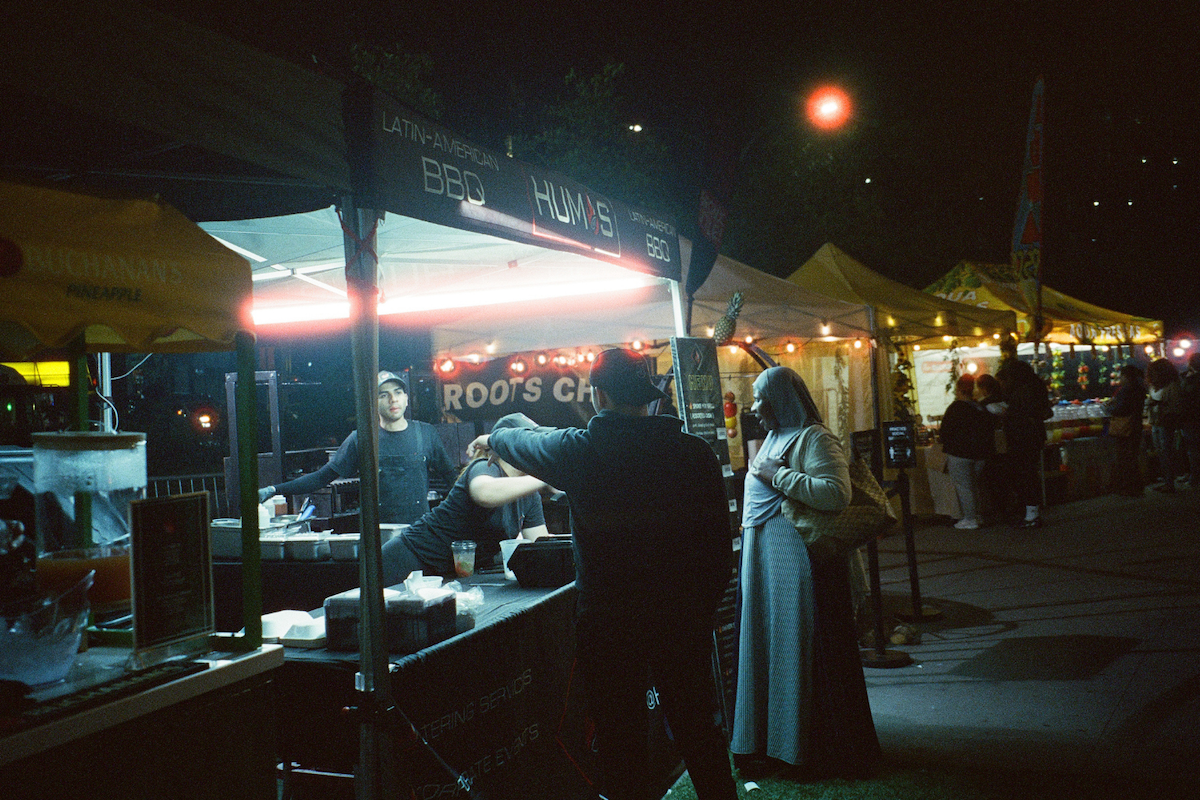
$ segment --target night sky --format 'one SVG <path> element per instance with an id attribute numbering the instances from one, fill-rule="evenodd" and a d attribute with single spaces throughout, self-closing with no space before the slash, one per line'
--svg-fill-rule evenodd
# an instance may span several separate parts
<path id="1" fill-rule="evenodd" d="M 1007 262 L 1033 85 L 1038 74 L 1046 79 L 1046 177 L 1044 277 L 1046 284 L 1103 307 L 1166 320 L 1168 333 L 1200 334 L 1200 60 L 1196 45 L 1200 14 L 1189 0 L 1066 3 L 1044 0 L 744 2 L 644 2 L 567 3 L 362 0 L 225 3 L 218 8 L 180 0 L 149 0 L 148 4 L 335 76 L 350 41 L 365 41 L 430 55 L 434 66 L 429 81 L 442 97 L 445 123 L 492 148 L 520 123 L 521 99 L 554 91 L 570 68 L 591 75 L 609 61 L 628 67 L 621 88 L 644 125 L 667 136 L 685 130 L 742 143 L 752 141 L 767 107 L 783 93 L 801 94 L 818 81 L 835 81 L 852 93 L 858 112 L 883 121 L 915 121 L 929 165 L 920 186 L 902 187 L 915 205 L 933 191 L 945 202 L 972 206 L 973 248 L 959 259 Z M 902 282 L 921 289 L 955 265 L 951 263 L 867 264 Z"/>

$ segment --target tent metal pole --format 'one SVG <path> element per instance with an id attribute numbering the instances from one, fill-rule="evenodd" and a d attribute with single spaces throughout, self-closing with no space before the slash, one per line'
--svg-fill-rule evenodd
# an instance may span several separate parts
<path id="1" fill-rule="evenodd" d="M 378 211 L 358 208 L 354 198 L 347 198 L 342 205 L 346 259 L 346 280 L 351 309 L 352 358 L 359 457 L 360 495 L 360 615 L 359 634 L 360 666 L 355 685 L 360 694 L 360 756 L 356 780 L 356 794 L 359 800 L 373 800 L 397 796 L 391 784 L 397 779 L 389 763 L 392 753 L 388 714 L 393 708 L 384 627 L 385 619 L 378 496 L 378 307 L 376 231 Z"/>
<path id="2" fill-rule="evenodd" d="M 236 419 L 237 462 L 239 479 L 237 488 L 227 486 L 227 491 L 238 491 L 242 533 L 242 573 L 244 637 L 229 640 L 231 648 L 253 651 L 262 645 L 262 594 L 260 537 L 257 490 L 259 478 L 256 409 L 255 338 L 250 332 L 240 331 L 235 336 L 237 379 L 234 398 Z"/>
<path id="3" fill-rule="evenodd" d="M 676 335 L 681 337 L 688 336 L 688 331 L 690 327 L 690 297 L 686 323 L 685 319 L 679 281 L 671 280 L 668 279 L 671 293 Z"/>
<path id="4" fill-rule="evenodd" d="M 115 415 L 111 404 L 112 398 L 112 377 L 111 354 L 105 352 L 98 354 L 98 380 L 100 395 L 109 401 L 103 405 L 101 430 L 112 433 L 115 429 Z"/>

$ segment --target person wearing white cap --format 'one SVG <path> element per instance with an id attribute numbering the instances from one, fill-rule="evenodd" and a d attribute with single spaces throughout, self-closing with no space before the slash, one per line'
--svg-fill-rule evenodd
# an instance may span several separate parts
<path id="1" fill-rule="evenodd" d="M 429 510 L 429 475 L 437 475 L 448 487 L 456 480 L 456 470 L 436 429 L 431 424 L 407 418 L 408 386 L 395 372 L 381 371 L 378 376 L 379 452 L 379 489 L 380 521 L 387 523 L 412 523 Z M 275 494 L 292 495 L 314 492 L 341 478 L 350 478 L 359 475 L 358 431 L 352 431 L 329 461 L 317 471 L 278 485 L 262 487 L 258 492 L 260 503 Z"/>
<path id="2" fill-rule="evenodd" d="M 598 356 L 589 375 L 596 412 L 585 429 L 500 429 L 473 441 L 468 454 L 489 453 L 565 492 L 569 504 L 576 566 L 576 658 L 589 712 L 595 723 L 603 795 L 611 800 L 655 798 L 648 748 L 646 699 L 651 680 L 700 800 L 733 800 L 736 796 L 725 738 L 717 722 L 711 655 L 716 609 L 732 578 L 732 551 L 728 501 L 720 464 L 707 441 L 682 431 L 678 417 L 649 415 L 649 403 L 666 397 L 652 382 L 645 357 L 631 350 L 609 349 Z"/>

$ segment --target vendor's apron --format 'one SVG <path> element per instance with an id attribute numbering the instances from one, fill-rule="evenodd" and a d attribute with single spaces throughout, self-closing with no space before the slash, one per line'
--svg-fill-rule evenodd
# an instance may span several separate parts
<path id="1" fill-rule="evenodd" d="M 419 426 L 415 431 L 417 443 L 417 454 L 400 456 L 381 456 L 379 460 L 380 471 L 379 482 L 380 506 L 380 521 L 391 523 L 413 523 L 429 510 L 428 494 L 429 490 L 427 458 L 424 454 L 423 440 Z"/>

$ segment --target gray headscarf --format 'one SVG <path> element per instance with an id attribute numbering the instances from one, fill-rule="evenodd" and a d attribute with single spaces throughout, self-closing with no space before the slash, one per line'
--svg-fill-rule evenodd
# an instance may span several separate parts
<path id="1" fill-rule="evenodd" d="M 802 429 L 813 423 L 823 423 L 821 417 L 803 379 L 793 370 L 787 367 L 777 366 L 766 370 L 758 376 L 753 385 L 756 396 L 761 396 L 769 406 L 782 429 Z"/>

